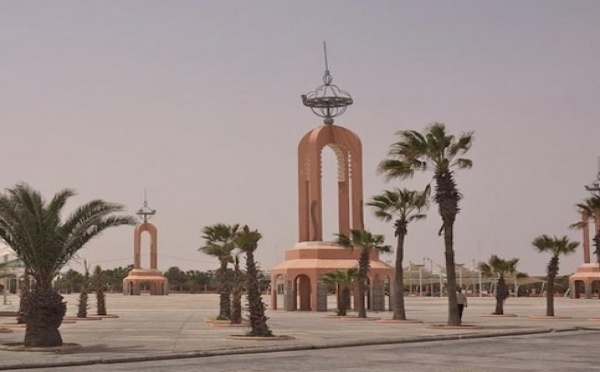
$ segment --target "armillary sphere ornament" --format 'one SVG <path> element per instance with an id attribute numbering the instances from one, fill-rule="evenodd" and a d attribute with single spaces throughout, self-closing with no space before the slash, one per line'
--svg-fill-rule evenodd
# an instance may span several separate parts
<path id="1" fill-rule="evenodd" d="M 310 108 L 318 116 L 324 118 L 324 124 L 333 124 L 334 118 L 343 114 L 349 105 L 353 104 L 353 100 L 349 93 L 341 89 L 337 85 L 332 84 L 333 78 L 329 71 L 328 67 L 326 43 L 323 41 L 325 62 L 325 71 L 323 79 L 324 84 L 320 86 L 315 90 L 301 96 L 304 105 Z"/>
<path id="2" fill-rule="evenodd" d="M 156 210 L 150 208 L 147 201 L 146 195 L 146 191 L 144 191 L 144 200 L 143 207 L 139 209 L 136 213 L 144 222 L 145 223 L 147 222 L 149 218 L 150 218 L 156 214 Z"/>

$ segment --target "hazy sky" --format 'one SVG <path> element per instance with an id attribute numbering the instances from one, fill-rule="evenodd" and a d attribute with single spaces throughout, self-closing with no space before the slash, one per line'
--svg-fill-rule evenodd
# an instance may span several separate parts
<path id="1" fill-rule="evenodd" d="M 159 267 L 164 270 L 175 265 L 185 269 L 216 269 L 217 261 L 198 252 L 202 227 L 219 222 L 248 224 L 265 235 L 257 255 L 263 269 L 276 265 L 297 240 L 297 145 L 302 135 L 322 122 L 301 104 L 300 95 L 320 86 L 323 69 L 322 40 L 328 42 L 330 70 L 337 84 L 351 93 L 356 102 L 336 123 L 355 131 L 363 140 L 365 200 L 392 186 L 423 187 L 432 177 L 423 173 L 410 182 L 386 182 L 375 172 L 399 129 L 423 129 L 433 121 L 444 122 L 451 133 L 475 130 L 475 143 L 468 155 L 474 162 L 473 169 L 456 173 L 457 184 L 464 195 L 455 230 L 456 261 L 468 265 L 496 254 L 506 258 L 520 257 L 518 268 L 532 275 L 543 275 L 549 256 L 536 253 L 530 243 L 539 234 L 564 235 L 580 241 L 580 233 L 567 228 L 578 216 L 573 205 L 588 196 L 583 186 L 596 179 L 600 150 L 600 1 L 278 1 L 18 1 L 0 1 L 0 190 L 25 181 L 49 197 L 66 186 L 79 191 L 70 208 L 96 197 L 125 204 L 131 214 L 141 207 L 145 188 L 150 206 L 159 210 L 153 221 L 159 229 Z M 90 262 L 108 268 L 132 263 L 133 227 L 122 227 L 105 233 L 80 253 Z M 427 220 L 410 226 L 406 244 L 406 260 L 421 264 L 424 257 L 443 263 L 443 241 L 437 234 L 441 221 L 434 205 Z M 331 237 L 337 228 L 333 152 L 325 150 L 325 235 Z M 387 236 L 388 243 L 394 244 L 393 227 L 376 220 L 368 208 L 365 212 L 367 229 Z M 561 261 L 561 274 L 571 273 L 582 260 L 582 251 Z M 149 261 L 146 248 L 143 264 Z"/>

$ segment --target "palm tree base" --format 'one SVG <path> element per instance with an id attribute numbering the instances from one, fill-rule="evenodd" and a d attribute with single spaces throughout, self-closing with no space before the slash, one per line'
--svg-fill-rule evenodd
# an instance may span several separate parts
<path id="1" fill-rule="evenodd" d="M 74 343 L 64 343 L 60 346 L 40 347 L 31 347 L 25 346 L 25 344 L 21 342 L 16 343 L 5 343 L 0 345 L 0 350 L 11 351 L 16 351 L 23 352 L 21 351 L 44 352 L 53 352 L 57 354 L 68 353 L 78 349 L 82 348 L 82 345 Z"/>
<path id="2" fill-rule="evenodd" d="M 233 339 L 240 340 L 248 340 L 269 341 L 294 340 L 295 338 L 291 336 L 282 335 L 276 336 L 277 335 L 265 336 L 260 336 L 238 335 L 231 335 L 228 337 Z"/>
<path id="3" fill-rule="evenodd" d="M 564 319 L 570 319 L 573 317 L 565 316 L 559 316 L 553 315 L 555 316 L 539 315 L 532 315 L 528 317 L 532 319 L 538 319 L 542 320 L 547 319 L 555 319 L 559 320 Z"/>
<path id="4" fill-rule="evenodd" d="M 405 320 L 397 319 L 380 319 L 375 322 L 380 323 L 384 323 L 388 324 L 392 323 L 403 324 L 408 324 L 423 323 L 423 321 L 422 320 L 412 319 L 403 319 Z"/>
<path id="5" fill-rule="evenodd" d="M 24 345 L 28 347 L 60 347 L 63 343 L 59 330 L 66 312 L 66 303 L 61 295 L 53 291 L 42 291 L 31 292 L 26 298 L 25 311 L 22 315 L 26 322 L 26 327 L 24 341 Z"/>
<path id="6" fill-rule="evenodd" d="M 340 317 L 340 319 L 350 321 L 376 321 L 382 319 L 378 317 L 361 317 L 354 315 L 348 315 L 346 316 Z"/>
<path id="7" fill-rule="evenodd" d="M 429 325 L 425 328 L 431 329 L 444 330 L 456 330 L 477 329 L 483 329 L 483 326 L 472 325 L 468 325 L 464 324 L 459 326 L 451 326 L 444 324 L 439 324 L 437 325 Z"/>
<path id="8" fill-rule="evenodd" d="M 64 317 L 63 319 L 63 323 L 65 320 L 86 321 L 88 320 L 93 321 L 98 320 L 102 320 L 102 318 L 97 316 L 92 316 L 80 317 L 77 316 L 73 317 Z"/>
<path id="9" fill-rule="evenodd" d="M 106 314 L 100 315 L 102 314 L 98 314 L 93 317 L 96 317 L 104 319 L 115 319 L 120 318 L 120 316 L 115 314 Z"/>

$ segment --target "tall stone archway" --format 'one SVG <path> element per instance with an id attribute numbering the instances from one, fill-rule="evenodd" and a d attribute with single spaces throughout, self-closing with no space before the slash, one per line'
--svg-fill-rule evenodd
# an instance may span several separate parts
<path id="1" fill-rule="evenodd" d="M 137 214 L 143 218 L 143 222 L 135 226 L 134 234 L 134 259 L 133 268 L 128 275 L 123 281 L 123 295 L 141 295 L 141 286 L 148 283 L 150 295 L 167 295 L 169 291 L 168 279 L 164 277 L 162 273 L 158 268 L 158 231 L 155 225 L 148 222 L 149 216 L 154 215 L 155 211 L 149 208 L 146 201 L 144 201 L 144 207 L 139 210 Z M 150 259 L 150 268 L 143 268 L 141 264 L 142 248 L 142 234 L 148 233 L 150 237 L 150 245 L 149 249 Z"/>

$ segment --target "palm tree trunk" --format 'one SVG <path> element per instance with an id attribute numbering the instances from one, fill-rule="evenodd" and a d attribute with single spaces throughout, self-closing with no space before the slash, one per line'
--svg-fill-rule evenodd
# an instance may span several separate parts
<path id="1" fill-rule="evenodd" d="M 453 222 L 444 222 L 445 259 L 446 263 L 447 286 L 448 294 L 448 326 L 460 326 L 461 322 L 458 309 L 456 289 L 457 289 L 455 260 L 453 246 Z"/>
<path id="2" fill-rule="evenodd" d="M 227 261 L 222 260 L 219 271 L 220 297 L 220 303 L 219 314 L 218 319 L 223 320 L 230 320 L 231 316 L 231 310 L 230 287 L 229 282 L 227 279 Z"/>
<path id="3" fill-rule="evenodd" d="M 497 315 L 503 315 L 503 305 L 504 301 L 506 298 L 506 293 L 508 292 L 505 281 L 503 277 L 501 277 L 498 281 L 496 293 L 496 308 L 494 314 Z"/>
<path id="4" fill-rule="evenodd" d="M 26 322 L 26 327 L 24 341 L 24 345 L 28 347 L 53 347 L 62 345 L 62 338 L 60 334 L 59 329 L 66 311 L 66 304 L 63 300 L 63 297 L 51 289 L 37 289 L 37 288 L 29 294 L 26 299 L 24 318 Z"/>
<path id="5" fill-rule="evenodd" d="M 97 310 L 97 315 L 107 315 L 106 302 L 106 297 L 104 292 L 100 286 L 96 290 Z"/>
<path id="6" fill-rule="evenodd" d="M 342 291 L 341 290 L 340 303 L 338 309 L 338 315 L 341 316 L 346 316 L 350 303 L 350 289 L 348 285 L 344 285 Z"/>
<path id="7" fill-rule="evenodd" d="M 251 330 L 248 335 L 253 336 L 268 337 L 273 336 L 272 333 L 267 324 L 267 318 L 265 315 L 265 306 L 262 299 L 259 287 L 256 265 L 252 251 L 246 251 L 247 288 L 247 294 L 249 306 Z"/>
<path id="8" fill-rule="evenodd" d="M 363 249 L 360 256 L 359 263 L 358 281 L 359 287 L 358 315 L 359 318 L 367 318 L 365 300 L 367 289 L 366 283 L 369 267 L 369 260 L 370 262 L 369 252 L 365 249 Z"/>
<path id="9" fill-rule="evenodd" d="M 234 257 L 235 261 L 234 276 L 232 292 L 231 313 L 231 324 L 241 324 L 242 318 L 242 307 L 241 300 L 243 288 L 241 273 L 239 269 L 239 257 Z"/>
<path id="10" fill-rule="evenodd" d="M 547 308 L 546 312 L 546 316 L 554 316 L 554 294 L 555 278 L 558 272 L 558 267 L 559 259 L 557 256 L 553 256 L 550 261 L 548 268 L 548 282 L 546 300 Z"/>
<path id="11" fill-rule="evenodd" d="M 405 304 L 404 297 L 403 272 L 403 260 L 404 252 L 403 252 L 405 233 L 399 232 L 397 236 L 397 245 L 395 266 L 394 289 L 395 300 L 394 307 L 393 320 L 406 320 Z"/>

